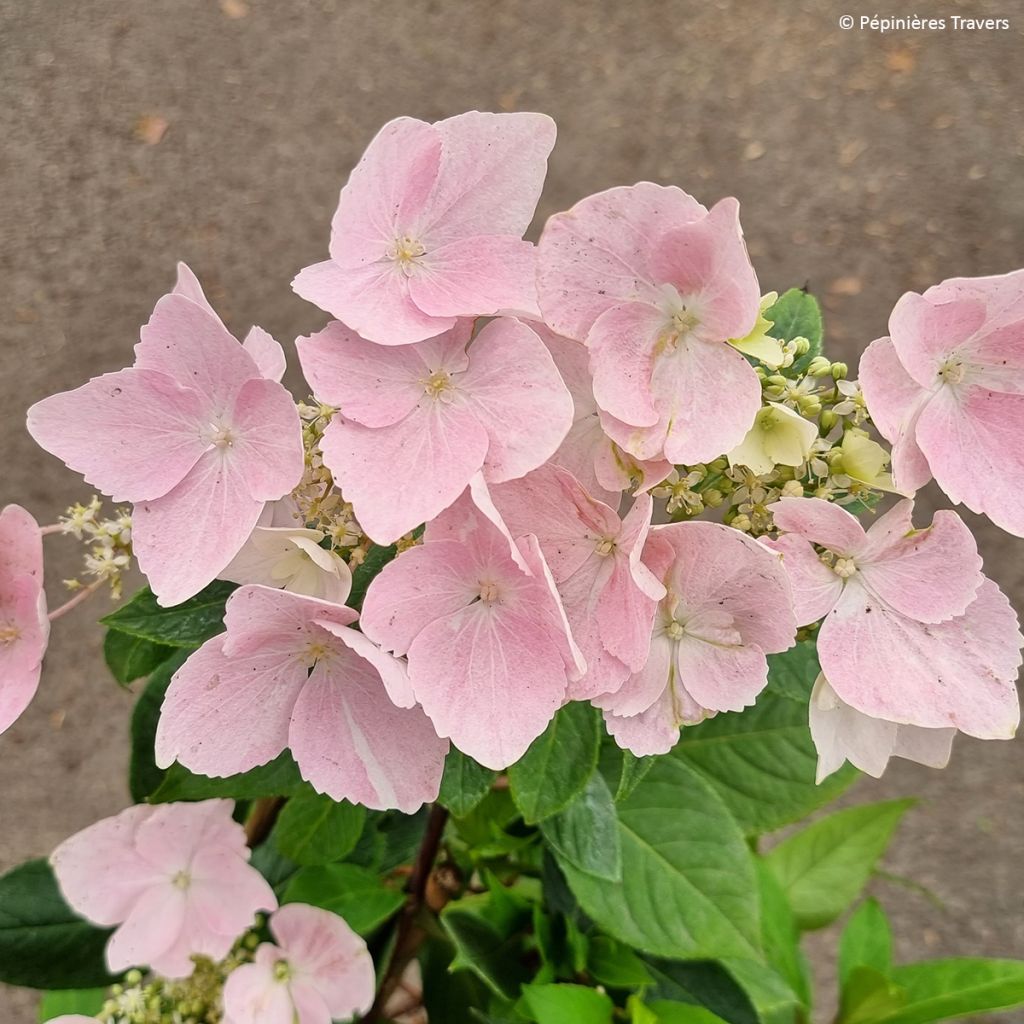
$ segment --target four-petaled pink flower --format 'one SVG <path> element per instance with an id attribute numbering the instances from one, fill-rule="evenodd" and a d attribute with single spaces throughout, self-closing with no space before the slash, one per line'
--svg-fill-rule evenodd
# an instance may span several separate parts
<path id="1" fill-rule="evenodd" d="M 297 902 L 280 907 L 269 919 L 269 929 L 275 941 L 262 943 L 256 950 L 253 963 L 240 965 L 229 974 L 223 991 L 224 1024 L 328 1024 L 333 1019 L 346 1020 L 369 1011 L 375 996 L 375 974 L 373 962 L 365 943 L 337 914 Z"/>
<path id="2" fill-rule="evenodd" d="M 204 643 L 174 675 L 163 703 L 155 744 L 156 762 L 164 768 L 176 759 L 193 771 L 218 778 L 248 771 L 290 749 L 303 777 L 319 792 L 377 809 L 397 808 L 409 814 L 437 796 L 448 743 L 438 738 L 425 714 L 414 703 L 404 666 L 350 626 L 358 616 L 352 609 L 289 592 L 250 584 L 234 592 L 226 603 L 225 632 Z"/>
<path id="3" fill-rule="evenodd" d="M 865 398 L 877 428 L 893 444 L 893 478 L 897 488 L 910 492 L 923 486 L 932 476 L 952 500 L 988 517 L 1015 536 L 1024 536 L 1024 369 L 1024 274 L 1024 270 L 997 277 L 951 279 L 920 293 L 904 293 L 889 320 L 890 336 L 873 341 L 862 357 L 859 372 Z"/>
<path id="4" fill-rule="evenodd" d="M 97 377 L 75 390 L 46 398 L 28 410 L 28 429 L 36 441 L 116 501 L 133 501 L 132 540 L 134 554 L 162 605 L 174 605 L 195 594 L 216 577 L 246 542 L 266 502 L 282 497 L 298 484 L 304 468 L 300 421 L 289 393 L 275 380 L 262 375 L 279 371 L 276 343 L 262 332 L 250 335 L 246 346 L 239 345 L 201 297 L 193 276 L 184 267 L 175 292 L 160 298 L 135 350 L 134 366 Z"/>
<path id="5" fill-rule="evenodd" d="M 617 691 L 629 676 L 643 668 L 648 656 L 653 618 L 659 601 L 665 596 L 665 589 L 640 559 L 648 535 L 653 505 L 650 495 L 640 495 L 623 521 L 614 509 L 590 496 L 570 472 L 555 466 L 545 466 L 521 479 L 493 488 L 493 499 L 513 536 L 536 535 L 560 595 L 573 635 L 588 666 L 585 676 L 569 685 L 568 696 L 575 701 Z"/>
<path id="6" fill-rule="evenodd" d="M 818 756 L 816 779 L 819 783 L 839 769 L 847 760 L 860 770 L 876 778 L 881 777 L 891 757 L 898 757 L 936 768 L 943 768 L 948 763 L 956 730 L 952 728 L 927 728 L 888 721 L 863 714 L 842 700 L 823 675 L 819 674 L 812 691 L 809 706 L 809 727 Z"/>
<path id="7" fill-rule="evenodd" d="M 257 911 L 274 910 L 278 904 L 270 886 L 250 864 L 244 829 L 232 819 L 233 800 L 210 800 L 202 802 L 135 806 L 92 825 L 61 843 L 50 858 L 62 893 L 72 908 L 91 922 L 104 926 L 118 925 L 105 948 L 108 967 L 113 973 L 144 964 L 165 977 L 178 978 L 192 974 L 194 954 L 223 959 L 244 930 L 252 926 Z"/>
<path id="8" fill-rule="evenodd" d="M 647 662 L 616 694 L 593 701 L 605 710 L 606 727 L 619 745 L 640 756 L 665 753 L 676 743 L 681 725 L 695 724 L 720 711 L 739 711 L 752 704 L 767 682 L 767 654 L 782 652 L 794 644 L 796 628 L 791 590 L 778 557 L 753 539 L 729 527 L 710 522 L 689 522 L 653 528 L 643 557 L 667 591 L 655 617 Z"/>
<path id="9" fill-rule="evenodd" d="M 544 344 L 530 326 L 509 317 L 489 322 L 471 342 L 472 321 L 462 321 L 445 335 L 414 345 L 391 349 L 367 342 L 338 322 L 297 343 L 303 371 L 318 399 L 340 407 L 320 441 L 324 459 L 366 533 L 378 543 L 389 544 L 452 505 L 480 469 L 490 483 L 519 477 L 547 461 L 567 434 L 573 418 L 573 403 Z"/>
<path id="10" fill-rule="evenodd" d="M 784 533 L 770 545 L 783 554 L 783 563 L 792 581 L 798 625 L 821 621 L 816 647 L 822 670 L 835 694 L 846 704 L 865 715 L 892 723 L 931 729 L 954 728 L 983 739 L 1011 738 L 1020 719 L 1015 681 L 1023 642 L 1014 612 L 997 586 L 983 575 L 975 541 L 965 524 L 951 511 L 936 512 L 931 527 L 919 530 L 913 527 L 913 500 L 903 500 L 879 518 L 867 532 L 850 512 L 818 498 L 782 498 L 773 508 L 775 525 Z"/>
<path id="11" fill-rule="evenodd" d="M 453 328 L 456 318 L 510 312 L 537 316 L 535 248 L 521 238 L 533 216 L 546 173 L 546 162 L 555 140 L 555 124 L 548 116 L 534 113 L 495 114 L 473 111 L 431 124 L 404 116 L 389 123 L 376 135 L 343 189 L 331 226 L 330 259 L 303 269 L 292 283 L 295 292 L 340 319 L 360 335 L 377 343 L 395 345 L 419 342 Z"/>
<path id="12" fill-rule="evenodd" d="M 539 245 L 539 295 L 545 321 L 558 333 L 586 342 L 591 355 L 595 399 L 604 412 L 604 430 L 627 451 L 643 461 L 664 458 L 673 463 L 690 464 L 707 461 L 735 448 L 743 439 L 761 405 L 761 385 L 753 369 L 728 341 L 748 335 L 757 321 L 760 301 L 758 283 L 743 242 L 736 199 L 723 199 L 710 212 L 680 189 L 642 183 L 593 195 L 548 221 Z"/>
<path id="13" fill-rule="evenodd" d="M 469 492 L 426 529 L 423 544 L 403 552 L 374 579 L 364 601 L 361 625 L 366 635 L 398 655 L 407 654 L 411 689 L 441 735 L 488 768 L 501 769 L 516 762 L 565 701 L 568 681 L 579 677 L 587 667 L 572 639 L 564 611 L 536 537 L 528 535 L 515 543 L 491 502 L 481 478 L 476 477 Z"/>
<path id="14" fill-rule="evenodd" d="M 24 711 L 36 693 L 49 634 L 46 597 L 43 588 L 43 555 L 40 529 L 33 517 L 19 505 L 7 505 L 0 513 L 0 733 L 4 732 Z"/>

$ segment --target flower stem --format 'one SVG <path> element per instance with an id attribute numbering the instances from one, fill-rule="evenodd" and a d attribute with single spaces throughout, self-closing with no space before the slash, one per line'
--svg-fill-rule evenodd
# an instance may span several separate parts
<path id="1" fill-rule="evenodd" d="M 39 533 L 43 536 L 45 536 L 64 532 L 64 526 L 60 523 L 56 523 L 40 527 Z"/>
<path id="2" fill-rule="evenodd" d="M 254 805 L 245 825 L 247 845 L 251 848 L 259 846 L 269 835 L 286 800 L 284 797 L 265 797 L 257 800 Z"/>
<path id="3" fill-rule="evenodd" d="M 99 579 L 78 591 L 73 597 L 55 609 L 49 612 L 48 618 L 52 622 L 64 615 L 88 599 L 106 581 Z"/>

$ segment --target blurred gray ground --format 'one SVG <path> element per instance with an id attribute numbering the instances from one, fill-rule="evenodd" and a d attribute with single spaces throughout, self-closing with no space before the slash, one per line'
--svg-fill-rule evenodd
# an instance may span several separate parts
<path id="1" fill-rule="evenodd" d="M 540 214 L 541 218 L 602 187 L 645 179 L 681 185 L 708 203 L 734 193 L 764 290 L 807 283 L 824 301 L 831 352 L 851 361 L 884 327 L 897 296 L 950 276 L 1000 273 L 1024 265 L 1022 7 L 1010 0 L 926 4 L 880 13 L 1010 17 L 1011 31 L 872 34 L 838 29 L 838 15 L 877 13 L 847 1 L 802 3 L 542 0 L 371 2 L 367 0 L 0 0 L 2 183 L 0 211 L 0 502 L 19 501 L 46 523 L 89 489 L 31 442 L 22 425 L 28 403 L 129 362 L 138 327 L 173 280 L 175 259 L 189 261 L 229 324 L 240 330 L 257 321 L 285 343 L 322 325 L 325 316 L 293 295 L 287 285 L 297 269 L 325 257 L 329 220 L 346 173 L 381 123 L 402 113 L 433 120 L 468 108 L 548 111 L 561 132 Z M 1024 765 L 1018 744 L 960 741 L 945 773 L 897 763 L 881 784 L 862 783 L 853 799 L 922 795 L 885 864 L 935 895 L 881 881 L 874 886 L 893 915 L 903 958 L 949 954 L 1024 955 L 1019 863 L 1023 834 Z M 61 838 L 128 803 L 123 778 L 132 695 L 118 689 L 104 671 L 94 614 L 105 610 L 102 599 L 56 626 L 39 697 L 0 742 L 0 870 L 49 851 Z M 1024 609 L 1024 579 L 1019 544 L 985 523 L 976 523 L 989 570 Z M 61 577 L 75 572 L 73 541 L 47 540 L 55 601 Z M 33 999 L 0 991 L 0 1020 L 23 1024 L 33 1019 Z M 828 952 L 815 957 L 827 974 Z"/>

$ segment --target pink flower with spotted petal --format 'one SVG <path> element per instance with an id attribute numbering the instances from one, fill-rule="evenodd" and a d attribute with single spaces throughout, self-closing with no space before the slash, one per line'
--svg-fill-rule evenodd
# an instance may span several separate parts
<path id="1" fill-rule="evenodd" d="M 43 588 L 43 557 L 41 533 L 37 522 L 23 507 L 8 504 L 0 513 L 0 734 L 10 727 L 24 711 L 36 693 L 49 634 L 46 597 Z"/>
<path id="2" fill-rule="evenodd" d="M 535 247 L 521 238 L 533 217 L 546 172 L 546 162 L 555 140 L 555 124 L 548 116 L 534 113 L 493 114 L 473 111 L 431 124 L 405 116 L 387 123 L 375 137 L 343 187 L 331 228 L 330 259 L 302 270 L 292 283 L 296 293 L 337 317 L 361 336 L 379 344 L 398 345 L 420 342 L 454 328 L 457 318 L 509 312 L 537 317 Z"/>
<path id="3" fill-rule="evenodd" d="M 667 753 L 678 739 L 680 726 L 697 723 L 720 711 L 740 711 L 752 704 L 767 682 L 767 654 L 782 652 L 793 645 L 796 628 L 790 586 L 777 556 L 758 542 L 730 527 L 710 522 L 688 522 L 653 528 L 643 558 L 666 591 L 655 617 L 646 664 L 629 678 L 617 693 L 593 701 L 604 709 L 607 728 L 620 746 L 640 756 Z"/>
<path id="4" fill-rule="evenodd" d="M 565 437 L 573 420 L 573 402 L 546 348 L 532 328 L 515 319 L 505 318 L 489 322 L 471 342 L 472 322 L 463 321 L 445 335 L 414 345 L 391 349 L 370 343 L 336 321 L 314 336 L 297 341 L 302 368 L 318 399 L 340 407 L 320 442 L 324 460 L 367 534 L 379 544 L 389 544 L 452 505 L 480 469 L 489 483 L 517 478 L 546 462 Z"/>
<path id="5" fill-rule="evenodd" d="M 250 864 L 244 829 L 232 819 L 233 801 L 210 800 L 201 802 L 135 806 L 92 825 L 61 843 L 50 858 L 60 889 L 71 907 L 93 924 L 117 927 L 105 948 L 108 968 L 116 974 L 130 967 L 147 965 L 166 978 L 186 977 L 192 973 L 194 954 L 222 960 L 243 931 L 252 926 L 257 910 L 274 910 L 278 904 L 270 886 Z"/>
<path id="6" fill-rule="evenodd" d="M 733 449 L 743 440 L 761 404 L 761 386 L 753 369 L 728 340 L 746 336 L 756 324 L 760 303 L 758 283 L 743 242 L 735 199 L 723 199 L 710 212 L 680 189 L 642 183 L 593 195 L 548 221 L 539 245 L 539 294 L 545 321 L 558 333 L 587 342 L 596 400 L 604 414 L 603 429 L 618 445 L 643 462 L 664 458 L 675 464 L 705 462 Z"/>
<path id="7" fill-rule="evenodd" d="M 817 498 L 783 498 L 773 507 L 775 524 L 784 533 L 770 545 L 781 553 L 794 590 L 798 623 L 804 625 L 822 619 L 816 644 L 822 671 L 841 701 L 870 718 L 929 729 L 955 728 L 982 739 L 1011 738 L 1020 719 L 1015 685 L 1022 639 L 1014 612 L 998 587 L 983 575 L 975 541 L 965 524 L 951 511 L 936 512 L 931 526 L 920 530 L 913 528 L 913 500 L 902 500 L 865 532 L 860 523 L 842 508 Z"/>
<path id="8" fill-rule="evenodd" d="M 224 1024 L 326 1024 L 333 1019 L 346 1020 L 367 1013 L 375 997 L 375 974 L 373 962 L 365 943 L 340 916 L 325 910 L 299 903 L 291 903 L 280 908 L 270 918 L 268 926 L 275 942 L 261 944 L 256 951 L 253 962 L 236 968 L 228 977 L 224 989 Z"/>
<path id="9" fill-rule="evenodd" d="M 830 685 L 824 675 L 820 674 L 813 688 L 809 706 L 810 732 L 818 754 L 816 780 L 819 784 L 848 761 L 860 770 L 879 779 L 893 756 L 903 758 L 931 767 L 942 768 L 948 763 L 956 730 L 952 728 L 925 728 L 878 719 L 863 714 L 844 702 Z"/>
<path id="10" fill-rule="evenodd" d="M 134 502 L 132 538 L 134 552 L 162 606 L 174 605 L 194 595 L 217 576 L 246 542 L 267 501 L 278 499 L 296 487 L 304 471 L 300 421 L 290 395 L 276 380 L 263 375 L 279 369 L 268 344 L 240 346 L 212 311 L 187 268 L 180 268 L 178 288 L 159 300 L 135 350 L 134 366 L 97 377 L 75 390 L 46 398 L 28 410 L 28 429 L 38 443 L 115 500 Z"/>
<path id="11" fill-rule="evenodd" d="M 910 491 L 923 486 L 932 476 L 954 503 L 962 503 L 1016 536 L 1024 536 L 1024 449 L 1019 441 L 1024 434 L 1024 269 L 1001 277 L 950 279 L 920 294 L 908 292 L 899 300 L 889 320 L 890 336 L 876 340 L 863 355 L 859 372 L 865 398 L 879 431 L 893 444 L 893 476 L 896 487 Z"/>
<path id="12" fill-rule="evenodd" d="M 650 526 L 653 502 L 649 495 L 640 495 L 623 521 L 614 509 L 592 497 L 569 471 L 550 465 L 537 470 L 522 479 L 499 485 L 492 490 L 493 498 L 513 536 L 536 535 L 565 608 L 570 627 L 588 666 L 584 676 L 569 684 L 568 696 L 575 701 L 617 691 L 631 674 L 640 670 L 647 660 L 654 613 L 666 590 L 640 559 Z"/>
<path id="13" fill-rule="evenodd" d="M 407 655 L 413 693 L 442 735 L 485 766 L 499 770 L 517 761 L 565 701 L 568 682 L 581 676 L 587 667 L 573 640 L 561 602 L 536 536 L 526 536 L 515 543 L 492 503 L 479 476 L 466 494 L 425 530 L 425 542 L 402 553 L 372 581 L 364 602 L 361 625 L 367 636 L 398 655 Z"/>
<path id="14" fill-rule="evenodd" d="M 226 605 L 225 632 L 206 642 L 174 675 L 164 700 L 155 741 L 156 762 L 164 768 L 176 759 L 192 771 L 214 777 L 231 776 L 264 764 L 289 748 L 303 777 L 319 792 L 377 809 L 395 808 L 409 814 L 436 798 L 448 747 L 415 703 L 403 665 L 350 626 L 358 616 L 352 609 L 285 591 L 250 585 L 233 592 Z"/>

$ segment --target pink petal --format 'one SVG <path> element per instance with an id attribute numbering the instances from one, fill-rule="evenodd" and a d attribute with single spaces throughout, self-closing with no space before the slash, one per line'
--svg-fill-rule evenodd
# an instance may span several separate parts
<path id="1" fill-rule="evenodd" d="M 190 865 L 190 884 L 187 890 L 189 918 L 204 948 L 195 950 L 216 959 L 222 959 L 241 934 L 253 925 L 257 912 L 277 910 L 277 900 L 270 885 L 257 870 L 248 863 L 248 850 L 244 855 L 225 847 L 208 844 L 197 852 Z"/>
<path id="2" fill-rule="evenodd" d="M 458 400 L 450 404 L 426 399 L 412 414 L 392 426 L 372 429 L 336 415 L 326 430 L 321 443 L 324 460 L 341 490 L 352 504 L 360 525 L 375 542 L 389 545 L 419 525 L 430 520 L 455 501 L 483 464 L 488 451 L 488 436 L 472 407 Z M 401 500 L 396 502 L 391 480 L 404 480 Z M 382 466 L 388 467 L 386 476 L 381 475 Z"/>
<path id="3" fill-rule="evenodd" d="M 119 973 L 131 967 L 148 965 L 170 977 L 183 977 L 191 974 L 194 964 L 176 956 L 173 963 L 163 960 L 161 956 L 175 945 L 185 926 L 185 898 L 183 892 L 167 880 L 155 885 L 144 891 L 134 903 L 126 919 L 115 931 L 106 945 L 106 960 L 109 971 Z"/>
<path id="4" fill-rule="evenodd" d="M 408 280 L 392 260 L 362 266 L 343 268 L 331 261 L 314 264 L 301 271 L 292 282 L 292 288 L 299 296 L 313 303 L 344 322 L 361 336 L 378 344 L 399 345 L 419 342 L 447 331 L 455 326 L 456 317 L 430 317 L 417 307 L 408 294 Z"/>
<path id="5" fill-rule="evenodd" d="M 21 576 L 33 577 L 41 588 L 43 580 L 43 553 L 42 536 L 37 522 L 29 512 L 19 505 L 9 504 L 0 511 L 0 583 Z"/>
<path id="6" fill-rule="evenodd" d="M 263 501 L 254 499 L 230 451 L 215 447 L 206 453 L 178 485 L 162 497 L 135 504 L 133 512 L 133 551 L 161 606 L 173 606 L 196 594 L 219 574 L 239 551 L 255 526 L 263 507 Z"/>
<path id="7" fill-rule="evenodd" d="M 400 709 L 391 702 L 375 667 L 345 648 L 335 648 L 327 659 L 318 663 L 295 704 L 289 731 L 289 745 L 303 776 L 318 790 L 337 800 L 345 799 L 379 810 L 395 808 L 409 814 L 437 797 L 448 743 L 438 738 L 428 718 L 417 708 Z"/>
<path id="8" fill-rule="evenodd" d="M 944 387 L 932 398 L 922 413 L 917 426 L 917 439 L 942 490 L 956 503 L 962 502 L 973 511 L 987 515 L 997 525 L 1016 536 L 1024 536 L 1024 503 L 1019 499 L 1024 490 L 1024 447 L 1019 443 L 1024 431 L 1024 396 L 999 394 L 973 387 L 958 389 Z"/>
<path id="9" fill-rule="evenodd" d="M 427 314 L 438 317 L 492 315 L 502 311 L 509 311 L 539 318 L 536 291 L 536 254 L 534 246 L 516 236 L 482 235 L 449 242 L 424 256 L 409 279 L 409 294 L 414 303 Z"/>
<path id="10" fill-rule="evenodd" d="M 440 735 L 449 737 L 458 748 L 487 767 L 499 770 L 518 760 L 530 744 L 544 729 L 564 700 L 566 685 L 563 659 L 554 641 L 540 629 L 520 596 L 511 594 L 507 603 L 492 606 L 482 602 L 436 620 L 418 634 L 409 651 L 410 675 L 416 695 Z"/>
<path id="11" fill-rule="evenodd" d="M 274 653 L 230 659 L 223 654 L 224 637 L 220 635 L 206 642 L 175 674 L 163 702 L 156 737 L 155 751 L 158 765 L 165 768 L 176 759 L 192 771 L 220 778 L 247 771 L 278 756 L 288 743 L 288 725 L 294 705 L 306 679 L 307 667 L 291 654 Z"/>
<path id="12" fill-rule="evenodd" d="M 42 663 L 48 640 L 49 626 L 39 582 L 27 575 L 8 581 L 0 581 L 0 630 L 14 629 L 16 635 L 0 644 L 0 733 L 4 732 L 20 717 L 35 695 L 40 679 Z"/>
<path id="13" fill-rule="evenodd" d="M 628 717 L 622 717 L 606 712 L 604 718 L 607 730 L 620 748 L 628 749 L 638 757 L 668 753 L 678 741 L 680 726 L 688 722 L 700 722 L 705 715 L 681 688 L 671 685 L 665 687 L 659 697 L 649 708 L 638 714 Z"/>
<path id="14" fill-rule="evenodd" d="M 206 429 L 210 416 L 207 403 L 197 390 L 180 385 L 164 373 L 142 369 L 126 369 L 96 377 L 74 391 L 53 395 L 29 408 L 27 424 L 29 432 L 38 443 L 116 501 L 134 501 L 161 497 L 179 483 L 210 446 Z"/>
<path id="15" fill-rule="evenodd" d="M 373 666 L 378 672 L 390 699 L 398 708 L 411 708 L 416 704 L 405 663 L 385 652 L 364 634 L 334 621 L 318 620 L 318 624 L 344 643 L 349 649 Z"/>
<path id="16" fill-rule="evenodd" d="M 782 555 L 782 563 L 792 587 L 795 617 L 798 626 L 805 626 L 818 621 L 830 612 L 842 595 L 844 582 L 829 566 L 822 562 L 811 543 L 797 534 L 784 534 L 775 539 L 762 542 Z"/>
<path id="17" fill-rule="evenodd" d="M 642 667 L 630 676 L 618 690 L 595 698 L 593 703 L 607 712 L 623 718 L 631 718 L 651 708 L 671 686 L 674 676 L 675 644 L 665 636 L 664 630 L 656 628 L 649 641 L 649 655 Z"/>
<path id="18" fill-rule="evenodd" d="M 571 426 L 573 413 L 572 401 L 547 350 L 537 335 L 525 324 L 510 318 L 503 318 L 487 324 L 471 344 L 469 367 L 458 383 L 470 407 L 487 432 L 489 442 L 483 473 L 489 482 L 498 482 L 522 476 L 545 462 L 558 448 Z"/>
<path id="19" fill-rule="evenodd" d="M 760 289 L 744 243 L 739 221 L 739 204 L 733 197 L 718 202 L 707 215 L 664 232 L 657 241 L 649 263 L 655 282 L 672 284 L 699 316 L 700 322 L 696 330 L 704 340 L 717 341 L 744 337 L 752 330 L 757 319 L 760 302 Z"/>
<path id="20" fill-rule="evenodd" d="M 270 929 L 292 964 L 302 973 L 323 997 L 333 1018 L 344 1019 L 367 1012 L 375 996 L 375 976 L 373 963 L 364 941 L 337 915 L 315 907 L 294 903 L 280 908 L 270 920 Z"/>
<path id="21" fill-rule="evenodd" d="M 614 188 L 586 198 L 568 211 L 549 218 L 538 246 L 538 288 L 545 321 L 559 334 L 583 341 L 597 318 L 610 307 L 625 302 L 655 303 L 659 295 L 649 263 L 653 248 L 652 240 L 668 228 L 691 222 L 706 212 L 703 206 L 679 189 L 642 182 L 634 186 Z"/>
<path id="22" fill-rule="evenodd" d="M 275 381 L 257 378 L 246 382 L 238 393 L 232 413 L 232 429 L 238 433 L 232 444 L 229 457 L 237 464 L 237 472 L 244 477 L 246 489 L 253 498 L 266 501 L 277 500 L 289 493 L 302 479 L 304 464 L 301 424 L 293 400 L 287 391 Z"/>
<path id="23" fill-rule="evenodd" d="M 936 513 L 931 527 L 915 531 L 912 520 L 913 500 L 903 500 L 882 516 L 868 531 L 866 547 L 857 566 L 866 585 L 893 609 L 920 622 L 939 622 L 963 614 L 975 597 L 984 577 L 981 571 L 982 564 L 973 535 L 957 514 L 946 510 Z"/>
<path id="24" fill-rule="evenodd" d="M 243 348 L 253 359 L 262 377 L 275 382 L 280 382 L 286 369 L 286 360 L 283 348 L 269 333 L 259 326 L 252 326 L 243 342 Z"/>
<path id="25" fill-rule="evenodd" d="M 859 586 L 854 579 L 848 582 L 841 601 L 820 627 L 818 646 L 821 668 L 837 693 L 847 704 L 872 717 L 928 728 L 955 728 L 980 738 L 1011 738 L 1020 717 L 1014 680 L 1020 663 L 1021 637 L 1014 612 L 996 585 L 986 579 L 965 615 L 940 624 L 922 624 L 897 613 Z"/>
<path id="26" fill-rule="evenodd" d="M 236 967 L 228 976 L 223 990 L 224 1024 L 295 1024 L 295 1011 L 287 985 L 276 978 L 275 971 L 276 961 L 282 958 L 283 952 L 266 942 L 258 948 L 256 962 Z"/>
<path id="27" fill-rule="evenodd" d="M 149 864 L 169 878 L 182 869 L 187 869 L 198 852 L 207 847 L 223 848 L 245 862 L 249 855 L 242 826 L 232 820 L 234 805 L 229 799 L 211 799 L 203 801 L 161 804 L 137 824 L 134 836 L 134 850 Z"/>
<path id="28" fill-rule="evenodd" d="M 759 647 L 706 641 L 696 636 L 688 635 L 679 642 L 676 658 L 679 684 L 701 708 L 711 711 L 741 711 L 746 707 L 752 706 L 767 682 L 768 667 L 765 655 Z"/>
<path id="29" fill-rule="evenodd" d="M 863 528 L 855 517 L 839 506 L 819 498 L 796 498 L 784 497 L 773 505 L 773 519 L 778 529 L 804 537 L 809 542 L 820 545 L 842 555 L 853 556 L 859 555 L 867 542 Z"/>
<path id="30" fill-rule="evenodd" d="M 220 317 L 209 302 L 196 275 L 184 262 L 178 261 L 176 268 L 177 273 L 175 286 L 172 290 L 172 294 L 182 295 L 201 307 L 210 315 L 219 321 Z"/>
<path id="31" fill-rule="evenodd" d="M 629 433 L 631 428 L 602 412 L 599 417 L 602 431 L 601 444 L 596 448 L 595 461 L 595 473 L 601 487 L 617 492 L 635 488 L 637 493 L 645 493 L 668 477 L 674 467 L 671 463 L 664 459 L 640 460 L 626 452 L 608 436 L 607 431 Z"/>
<path id="32" fill-rule="evenodd" d="M 653 499 L 648 494 L 642 494 L 637 497 L 622 523 L 619 546 L 628 558 L 631 575 L 635 584 L 647 597 L 660 601 L 666 594 L 665 587 L 643 561 L 643 555 L 646 543 L 650 533 L 652 516 L 654 511 Z"/>
<path id="33" fill-rule="evenodd" d="M 49 858 L 62 893 L 71 907 L 92 923 L 104 926 L 117 924 L 125 920 L 142 894 L 160 879 L 154 869 L 140 858 L 133 845 L 137 827 L 155 811 L 153 807 L 137 805 L 128 808 L 115 816 L 101 820 L 63 841 Z"/>
<path id="34" fill-rule="evenodd" d="M 892 472 L 895 486 L 906 491 L 914 491 L 925 485 L 931 477 L 931 470 L 915 439 L 916 423 L 928 395 L 905 370 L 890 339 L 882 338 L 872 342 L 861 357 L 859 368 L 860 383 L 873 421 L 883 436 L 892 443 Z"/>
<path id="35" fill-rule="evenodd" d="M 548 157 L 554 145 L 556 133 L 555 122 L 546 115 L 537 113 L 511 113 L 499 114 L 471 111 L 436 123 L 435 128 L 441 141 L 440 165 L 435 186 L 423 214 L 424 234 L 436 245 L 453 240 L 489 234 L 522 236 L 531 221 L 544 183 Z"/>
<path id="36" fill-rule="evenodd" d="M 1004 274 L 984 277 L 949 279 L 925 291 L 925 297 L 935 303 L 967 298 L 982 302 L 986 309 L 987 321 L 990 326 L 997 328 L 1020 321 L 1024 316 L 1024 271 L 1018 270 Z"/>

